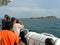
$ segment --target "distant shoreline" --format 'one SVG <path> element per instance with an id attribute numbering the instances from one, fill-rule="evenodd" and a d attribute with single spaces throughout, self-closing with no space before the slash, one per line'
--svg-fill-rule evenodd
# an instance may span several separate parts
<path id="1" fill-rule="evenodd" d="M 30 19 L 57 19 L 57 17 L 55 16 L 48 16 L 44 17 L 30 17 Z"/>

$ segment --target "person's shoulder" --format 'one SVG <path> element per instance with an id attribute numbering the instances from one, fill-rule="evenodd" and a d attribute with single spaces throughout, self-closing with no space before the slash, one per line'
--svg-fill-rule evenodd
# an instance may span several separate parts
<path id="1" fill-rule="evenodd" d="M 17 25 L 17 23 L 13 24 L 16 25 Z"/>
<path id="2" fill-rule="evenodd" d="M 17 23 L 16 26 L 21 26 L 21 24 L 19 23 Z"/>
<path id="3" fill-rule="evenodd" d="M 3 32 L 7 32 L 5 33 L 9 32 L 9 33 L 13 31 L 5 30 L 0 30 Z"/>
<path id="4" fill-rule="evenodd" d="M 1 33 L 3 30 L 0 30 Z"/>
<path id="5" fill-rule="evenodd" d="M 17 36 L 15 33 L 9 30 L 4 31 L 6 32 L 10 35 L 13 36 Z"/>
<path id="6" fill-rule="evenodd" d="M 7 30 L 0 30 L 0 33 L 6 34 L 10 31 Z"/>
<path id="7" fill-rule="evenodd" d="M 6 30 L 6 32 L 8 32 L 10 34 L 15 34 L 15 33 L 9 30 Z"/>
<path id="8" fill-rule="evenodd" d="M 0 30 L 3 32 L 10 33 L 14 33 L 12 31 L 8 30 Z"/>
<path id="9" fill-rule="evenodd" d="M 17 23 L 17 25 L 20 25 L 20 23 Z"/>

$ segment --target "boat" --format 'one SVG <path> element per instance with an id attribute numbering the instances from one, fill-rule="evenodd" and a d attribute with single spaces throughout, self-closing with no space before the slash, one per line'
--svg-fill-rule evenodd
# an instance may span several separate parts
<path id="1" fill-rule="evenodd" d="M 45 45 L 45 41 L 47 38 L 51 38 L 54 42 L 54 45 L 60 45 L 60 38 L 54 36 L 54 35 L 47 33 L 43 33 L 31 32 L 27 30 L 29 29 L 24 29 L 20 32 L 22 32 L 26 35 L 24 37 L 26 38 L 28 45 Z"/>

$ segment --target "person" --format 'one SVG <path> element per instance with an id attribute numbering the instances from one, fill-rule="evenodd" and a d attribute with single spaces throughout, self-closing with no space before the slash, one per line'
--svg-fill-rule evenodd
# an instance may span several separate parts
<path id="1" fill-rule="evenodd" d="M 21 20 L 17 19 L 16 18 L 16 22 L 15 26 L 16 24 L 16 28 L 18 31 L 18 35 L 20 35 L 20 32 L 22 28 L 23 30 L 24 26 Z"/>
<path id="2" fill-rule="evenodd" d="M 20 31 L 21 29 L 25 27 L 18 22 L 20 21 L 16 21 L 18 20 L 14 17 L 12 17 L 11 20 L 13 23 L 13 29 L 12 29 L 19 37 Z"/>
<path id="3" fill-rule="evenodd" d="M 49 38 L 48 37 L 45 41 L 45 45 L 54 45 L 54 43 L 53 39 Z"/>
<path id="4" fill-rule="evenodd" d="M 10 21 L 5 24 L 5 29 L 7 30 L 0 30 L 0 44 L 3 45 L 24 45 L 24 44 L 15 33 L 11 31 L 13 26 L 13 23 Z"/>
<path id="5" fill-rule="evenodd" d="M 2 29 L 5 29 L 5 23 L 8 21 L 10 21 L 10 17 L 6 14 L 4 15 L 4 19 L 2 19 L 2 24 L 0 26 L 2 26 Z"/>
<path id="6" fill-rule="evenodd" d="M 18 45 L 19 39 L 17 35 L 13 32 L 11 31 L 12 29 L 13 24 L 9 21 L 10 22 L 6 22 L 5 25 L 5 30 L 0 30 L 0 44 L 3 45 Z"/>
<path id="7" fill-rule="evenodd" d="M 29 32 L 28 29 L 24 29 L 20 31 L 20 35 L 18 36 L 20 36 L 22 41 L 23 41 L 25 45 L 28 45 L 27 39 L 26 39 L 25 35 Z"/>

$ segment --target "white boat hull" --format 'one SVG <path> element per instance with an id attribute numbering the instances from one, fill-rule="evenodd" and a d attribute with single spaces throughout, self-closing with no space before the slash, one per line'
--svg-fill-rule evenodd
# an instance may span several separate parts
<path id="1" fill-rule="evenodd" d="M 45 45 L 45 40 L 46 38 L 50 38 L 54 40 L 55 41 L 55 45 L 60 45 L 59 41 L 60 43 L 60 39 L 51 34 L 45 33 L 41 33 L 41 34 L 34 32 L 28 32 L 26 36 L 25 34 L 25 38 L 27 39 L 28 45 Z"/>

